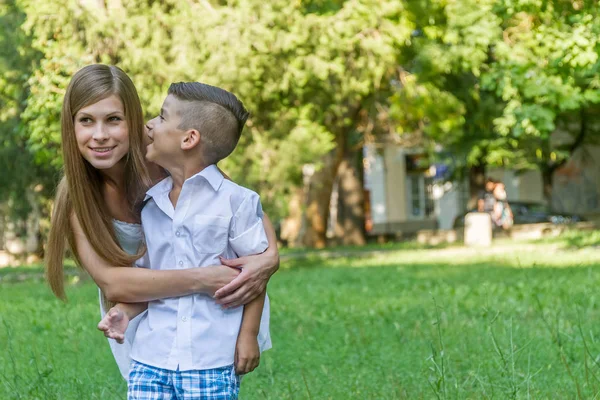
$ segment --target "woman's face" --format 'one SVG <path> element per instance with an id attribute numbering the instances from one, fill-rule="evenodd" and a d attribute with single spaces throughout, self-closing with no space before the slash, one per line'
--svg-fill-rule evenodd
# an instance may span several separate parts
<path id="1" fill-rule="evenodd" d="M 123 105 L 119 97 L 114 94 L 104 99 L 80 109 L 74 117 L 74 124 L 75 134 L 79 150 L 84 158 L 95 168 L 102 170 L 111 169 L 120 162 L 129 151 L 129 143 L 128 128 Z"/>

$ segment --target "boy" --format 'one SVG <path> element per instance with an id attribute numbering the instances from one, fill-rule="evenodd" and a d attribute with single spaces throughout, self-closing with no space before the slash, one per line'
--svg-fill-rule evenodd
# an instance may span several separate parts
<path id="1" fill-rule="evenodd" d="M 230 258 L 263 252 L 269 246 L 262 223 L 262 208 L 257 194 L 223 178 L 215 164 L 234 150 L 248 115 L 241 102 L 232 93 L 208 85 L 195 82 L 171 84 L 159 116 L 148 122 L 147 127 L 151 143 L 147 146 L 147 159 L 165 168 L 171 175 L 148 190 L 142 220 L 148 251 L 138 266 L 160 269 L 199 267 L 220 264 L 219 256 Z M 222 309 L 211 297 L 200 294 L 148 302 L 148 313 L 143 316 L 136 333 L 131 356 L 133 360 L 128 383 L 128 399 L 236 399 L 239 391 L 240 380 L 238 375 L 252 371 L 258 364 L 261 351 L 271 347 L 268 325 L 269 302 L 264 293 L 248 305 L 234 309 Z M 98 326 L 111 337 L 121 341 L 128 322 L 136 313 L 130 310 L 125 313 L 116 307 L 108 313 Z"/>

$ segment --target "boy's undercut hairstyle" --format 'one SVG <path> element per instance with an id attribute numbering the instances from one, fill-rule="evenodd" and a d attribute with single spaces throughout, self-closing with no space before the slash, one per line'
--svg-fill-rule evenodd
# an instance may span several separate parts
<path id="1" fill-rule="evenodd" d="M 179 100 L 185 102 L 184 107 L 178 111 L 181 121 L 178 128 L 184 130 L 194 129 L 200 132 L 203 145 L 203 155 L 207 163 L 214 164 L 230 155 L 236 147 L 249 114 L 239 99 L 231 93 L 223 89 L 198 82 L 178 82 L 170 85 L 168 92 Z"/>

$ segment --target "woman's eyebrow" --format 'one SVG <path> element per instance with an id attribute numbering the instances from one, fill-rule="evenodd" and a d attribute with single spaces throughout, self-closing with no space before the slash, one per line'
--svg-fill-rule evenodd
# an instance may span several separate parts
<path id="1" fill-rule="evenodd" d="M 110 116 L 116 114 L 124 114 L 124 112 L 120 110 L 113 110 L 115 111 L 111 111 L 103 115 L 106 117 L 106 116 Z M 86 112 L 81 112 L 81 111 L 77 113 L 76 116 L 81 116 L 92 117 L 95 116 L 91 114 Z"/>

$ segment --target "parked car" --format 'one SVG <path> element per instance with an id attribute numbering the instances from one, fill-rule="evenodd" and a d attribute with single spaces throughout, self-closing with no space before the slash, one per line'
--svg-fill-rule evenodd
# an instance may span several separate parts
<path id="1" fill-rule="evenodd" d="M 569 224 L 586 221 L 583 217 L 579 215 L 555 211 L 552 210 L 547 206 L 541 203 L 517 201 L 508 201 L 513 213 L 514 224 L 517 225 L 542 223 L 565 224 Z M 467 212 L 456 217 L 454 221 L 454 228 L 464 227 L 464 219 Z M 476 208 L 469 211 L 470 212 L 475 212 Z"/>

